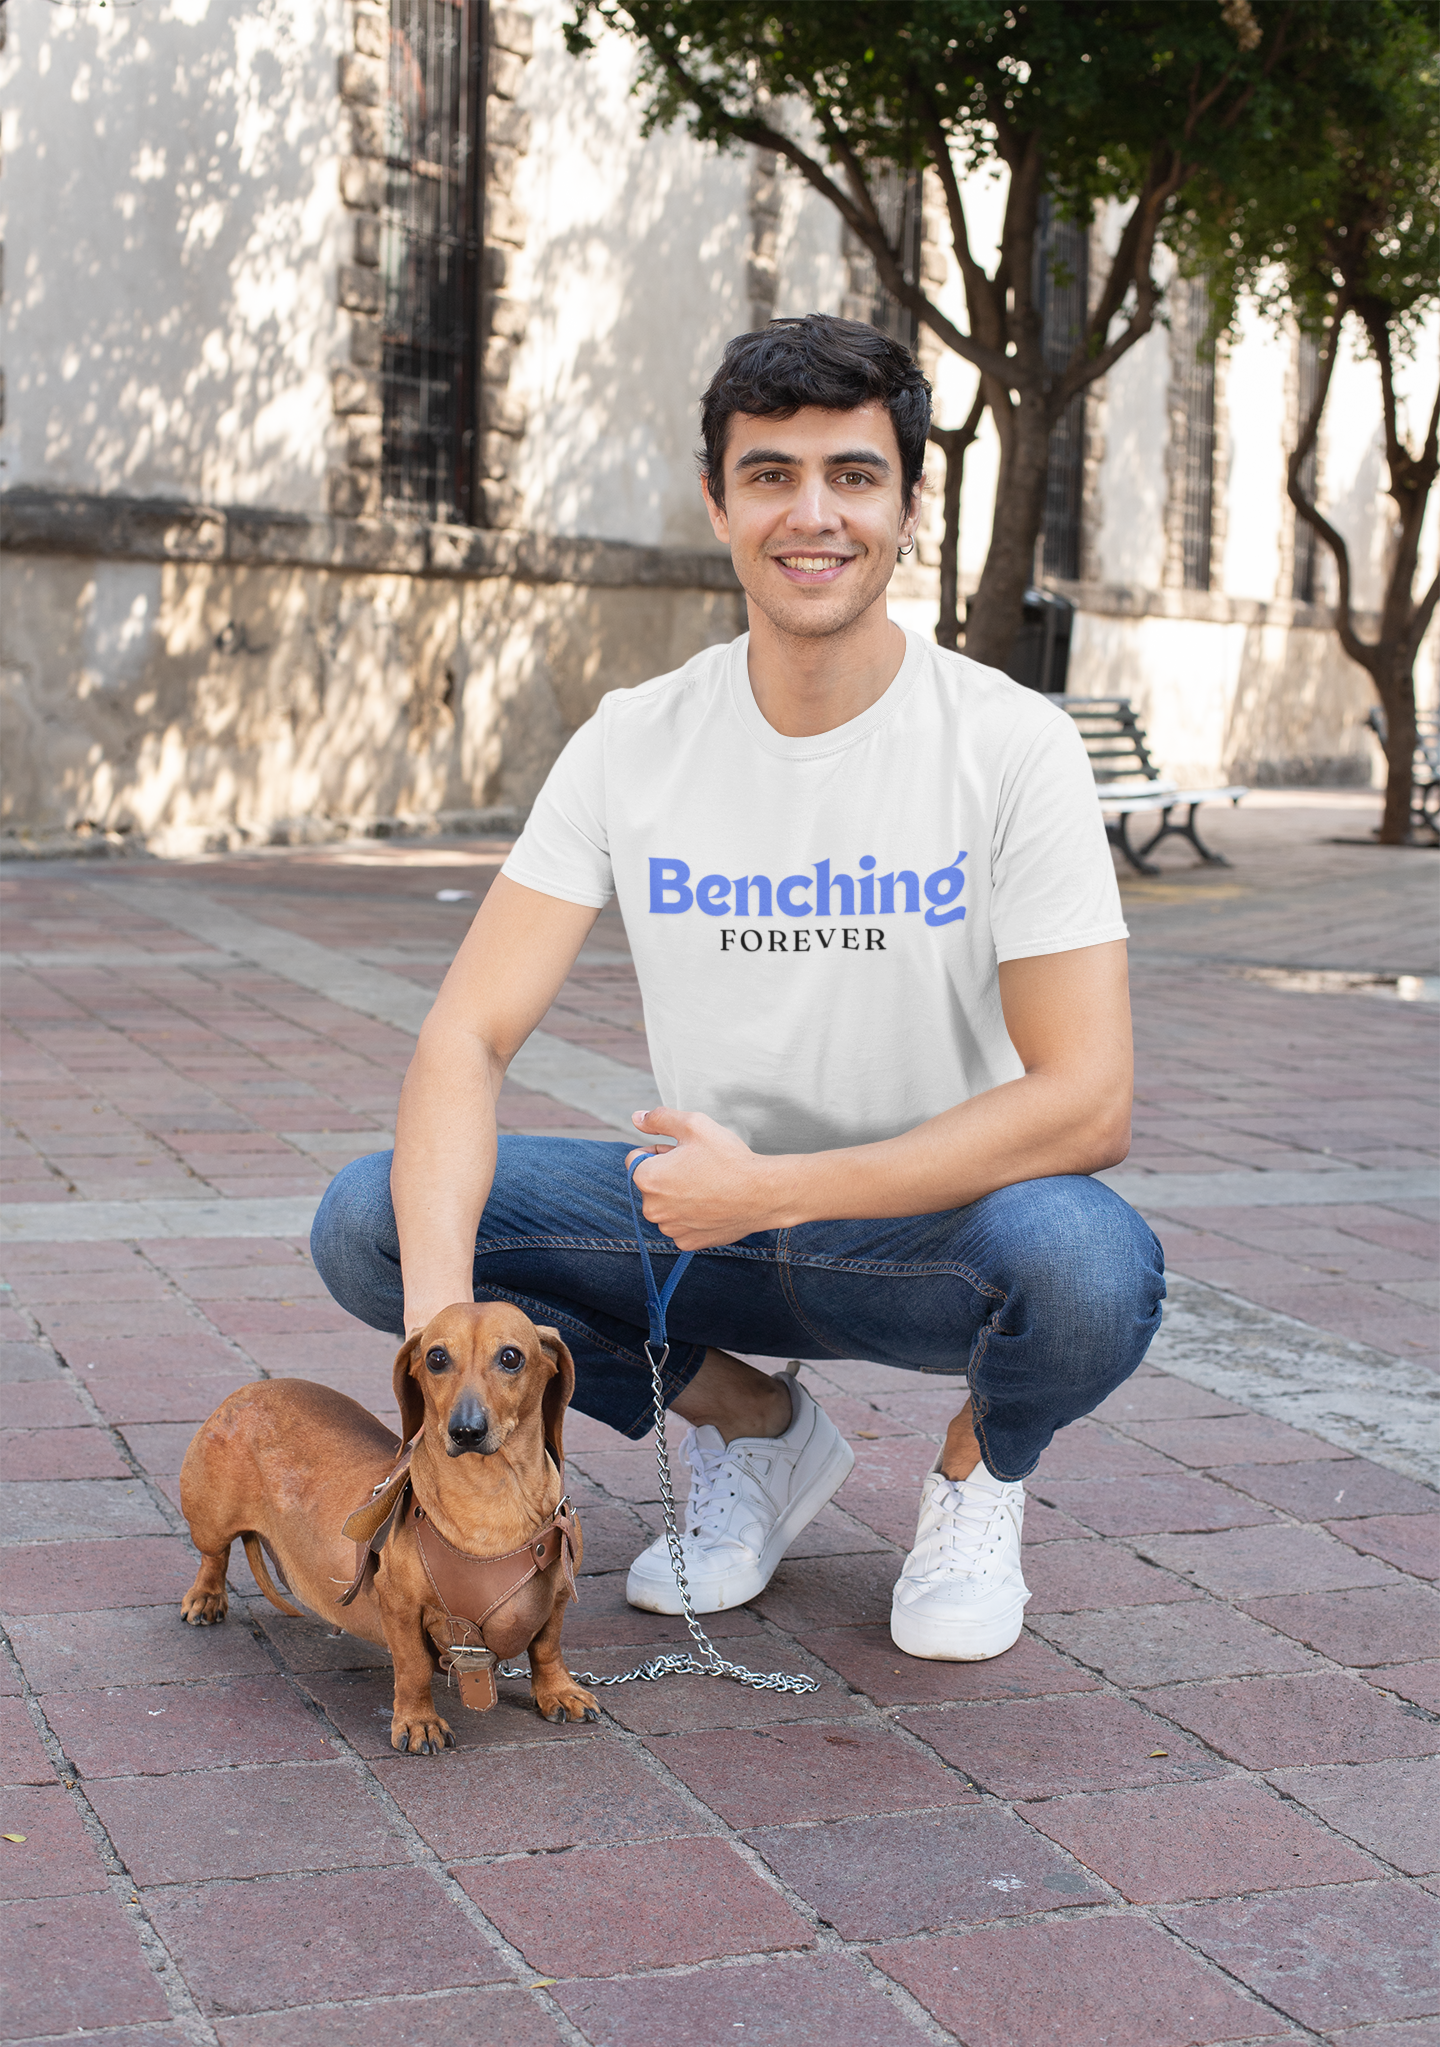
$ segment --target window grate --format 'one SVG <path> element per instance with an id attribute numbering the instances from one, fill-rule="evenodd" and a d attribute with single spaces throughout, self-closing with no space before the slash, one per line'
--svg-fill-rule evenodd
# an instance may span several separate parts
<path id="1" fill-rule="evenodd" d="M 869 171 L 869 183 L 882 229 L 891 246 L 899 250 L 902 274 L 912 284 L 920 279 L 923 223 L 921 173 L 890 166 L 875 166 Z M 915 353 L 919 338 L 919 319 L 881 283 L 873 255 L 849 228 L 844 235 L 850 282 L 845 308 L 846 315 L 869 323 Z"/>
<path id="2" fill-rule="evenodd" d="M 1066 369 L 1085 330 L 1088 308 L 1088 232 L 1084 226 L 1056 216 L 1052 198 L 1042 199 L 1035 258 L 1034 299 L 1042 327 L 1042 346 L 1047 370 L 1053 375 Z M 1040 553 L 1041 575 L 1052 578 L 1078 581 L 1080 569 L 1086 395 L 1082 390 L 1070 401 L 1050 435 Z"/>
<path id="3" fill-rule="evenodd" d="M 886 239 L 900 251 L 902 272 L 908 284 L 917 282 L 920 275 L 922 232 L 922 192 L 920 172 L 903 173 L 892 168 L 874 182 L 876 205 Z M 919 339 L 919 318 L 879 282 L 877 274 L 874 303 L 869 322 L 914 353 Z"/>
<path id="4" fill-rule="evenodd" d="M 381 217 L 380 260 L 385 296 L 382 324 L 382 493 L 387 504 L 468 522 L 473 518 L 478 371 L 484 22 L 484 0 L 390 0 L 389 92 L 386 107 L 386 195 Z"/>
<path id="5" fill-rule="evenodd" d="M 1172 428 L 1179 440 L 1177 454 L 1182 587 L 1199 591 L 1211 588 L 1214 479 L 1216 334 L 1212 307 L 1205 279 L 1177 279 L 1171 288 Z"/>

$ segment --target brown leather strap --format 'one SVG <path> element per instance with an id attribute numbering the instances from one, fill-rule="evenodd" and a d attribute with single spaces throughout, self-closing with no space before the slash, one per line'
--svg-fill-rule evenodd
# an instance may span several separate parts
<path id="1" fill-rule="evenodd" d="M 343 1525 L 342 1533 L 358 1542 L 371 1542 L 390 1520 L 401 1492 L 408 1483 L 414 1442 L 403 1446 L 391 1470 L 373 1489 L 369 1500 L 349 1516 Z"/>
<path id="2" fill-rule="evenodd" d="M 390 1501 L 389 1510 L 384 1519 L 367 1539 L 356 1541 L 356 1566 L 354 1576 L 347 1589 L 337 1597 L 337 1605 L 346 1606 L 354 1600 L 373 1571 L 386 1542 L 397 1520 L 402 1517 L 409 1500 L 410 1483 L 407 1476 Z M 344 1533 L 350 1529 L 351 1522 L 347 1521 Z"/>
<path id="3" fill-rule="evenodd" d="M 345 1606 L 353 1602 L 372 1572 L 397 1517 L 402 1513 L 411 1489 L 410 1469 L 415 1440 L 403 1445 L 391 1470 L 373 1489 L 370 1499 L 348 1517 L 341 1530 L 356 1543 L 355 1573 L 346 1590 L 337 1596 L 337 1604 Z"/>
<path id="4" fill-rule="evenodd" d="M 496 1557 L 478 1557 L 451 1546 L 427 1520 L 418 1502 L 413 1509 L 420 1555 L 433 1588 L 449 1618 L 466 1621 L 483 1633 L 484 1622 L 535 1576 L 561 1561 L 570 1598 L 576 1597 L 574 1574 L 574 1534 L 577 1520 L 564 1499 L 554 1513 L 519 1547 Z"/>
<path id="5" fill-rule="evenodd" d="M 522 1546 L 496 1557 L 478 1557 L 451 1546 L 431 1525 L 426 1543 L 426 1516 L 417 1501 L 413 1508 L 422 1563 L 447 1616 L 483 1630 L 483 1622 L 539 1573 L 562 1561 L 569 1597 L 577 1598 L 574 1573 L 576 1517 L 564 1498 L 553 1514 Z M 356 1543 L 354 1576 L 335 1602 L 343 1607 L 352 1603 L 367 1582 L 396 1523 L 410 1507 L 412 1492 L 410 1470 L 414 1447 L 423 1431 L 403 1446 L 391 1471 L 373 1488 L 370 1499 L 348 1517 L 341 1531 Z"/>

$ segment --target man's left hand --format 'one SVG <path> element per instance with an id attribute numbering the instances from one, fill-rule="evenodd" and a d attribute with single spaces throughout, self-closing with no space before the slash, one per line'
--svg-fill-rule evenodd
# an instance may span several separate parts
<path id="1" fill-rule="evenodd" d="M 685 1252 L 732 1243 L 760 1230 L 774 1227 L 772 1178 L 776 1161 L 759 1157 L 738 1137 L 706 1115 L 662 1108 L 635 1114 L 633 1120 L 644 1135 L 677 1139 L 672 1148 L 651 1153 L 634 1175 L 645 1217 Z M 627 1166 L 644 1151 L 627 1153 Z"/>

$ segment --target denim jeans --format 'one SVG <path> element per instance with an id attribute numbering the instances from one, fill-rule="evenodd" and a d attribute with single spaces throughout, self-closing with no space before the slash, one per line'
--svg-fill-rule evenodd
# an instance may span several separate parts
<path id="1" fill-rule="evenodd" d="M 1138 1367 L 1159 1325 L 1164 1288 L 1162 1248 L 1140 1216 L 1100 1181 L 1074 1175 L 1017 1183 L 958 1210 L 907 1218 L 811 1223 L 698 1253 L 670 1301 L 665 1395 L 671 1403 L 702 1364 L 707 1346 L 776 1358 L 856 1358 L 957 1379 L 956 1410 L 969 1392 L 985 1465 L 998 1479 L 1018 1479 L 1031 1471 L 1056 1430 L 1091 1410 Z M 495 1180 L 479 1226 L 474 1265 L 475 1298 L 511 1302 L 538 1323 L 557 1327 L 575 1358 L 577 1408 L 635 1439 L 652 1427 L 645 1295 L 624 1171 L 626 1143 L 502 1135 Z M 387 1152 L 359 1159 L 339 1172 L 322 1199 L 310 1240 L 316 1267 L 337 1301 L 369 1326 L 403 1336 L 403 1290 Z M 677 1253 L 670 1239 L 644 1224 L 660 1285 Z"/>

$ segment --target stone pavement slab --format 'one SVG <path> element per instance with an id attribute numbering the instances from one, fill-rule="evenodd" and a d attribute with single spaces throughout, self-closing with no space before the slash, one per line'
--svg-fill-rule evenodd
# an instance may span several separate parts
<path id="1" fill-rule="evenodd" d="M 1421 1877 L 1440 1869 L 1440 1760 L 1425 1758 L 1336 1768 L 1273 1772 L 1269 1780 L 1285 1794 L 1324 1819 L 1331 1826 L 1407 1874 Z"/>
<path id="2" fill-rule="evenodd" d="M 882 1947 L 874 1959 L 967 2047 L 1013 2047 L 1020 2041 L 1080 2047 L 1188 2047 L 1194 2042 L 1216 2043 L 1292 2037 L 1285 2018 L 1239 1988 L 1195 1954 L 1146 1921 L 1129 1916 L 1047 1917 L 1033 1922 Z"/>
<path id="3" fill-rule="evenodd" d="M 725 1841 L 693 1838 L 605 1848 L 579 1848 L 555 1854 L 458 1868 L 456 1875 L 466 1892 L 536 1970 L 559 1977 L 608 1976 L 735 1955 L 808 1948 L 814 1937 L 810 1924 Z"/>
<path id="4" fill-rule="evenodd" d="M 498 1953 L 455 1901 L 439 1892 L 428 1871 L 389 1868 L 381 1879 L 367 1868 L 251 1881 L 225 1881 L 159 1888 L 146 1899 L 148 1911 L 203 2014 L 215 2016 L 332 2001 L 338 1990 L 353 1998 L 460 1988 L 511 1976 Z"/>
<path id="5" fill-rule="evenodd" d="M 1440 1931 L 1440 1902 L 1417 1887 L 1399 1881 L 1284 1892 L 1233 1902 L 1171 1908 L 1164 1915 L 1167 1923 L 1203 1953 L 1289 2016 L 1321 2033 L 1340 2025 L 1434 2015 L 1437 1986 L 1436 1936 Z"/>
<path id="6" fill-rule="evenodd" d="M 489 1988 L 326 2004 L 309 2008 L 216 2021 L 216 2033 L 222 2047 L 331 2047 L 340 2040 L 348 2047 L 493 2047 L 558 2047 L 564 2037 L 553 2019 L 517 1989 L 498 1985 Z"/>
<path id="7" fill-rule="evenodd" d="M 391 1751 L 388 1659 L 321 1620 L 286 1620 L 259 1599 L 237 1550 L 226 1626 L 192 1632 L 175 1611 L 192 1569 L 175 1480 L 189 1434 L 235 1384 L 269 1373 L 319 1378 L 387 1414 L 392 1342 L 332 1311 L 305 1252 L 308 1216 L 331 1171 L 386 1145 L 414 1026 L 504 848 L 482 842 L 303 849 L 177 865 L 35 866 L 8 881 L 6 1138 L 0 1404 L 7 1472 L 0 1553 L 0 1803 L 0 1884 L 14 1887 L 3 2037 L 37 2043 L 77 2029 L 133 2047 L 469 2047 L 709 2047 L 729 2038 L 795 2047 L 1213 2046 L 1232 2041 L 1438 2047 L 1440 2001 L 1416 1960 L 1436 1904 L 1432 1814 L 1440 1716 L 1433 1489 L 1434 1271 L 1434 1005 L 1296 991 L 1245 975 L 1294 965 L 1432 972 L 1427 861 L 1328 844 L 1355 810 L 1266 800 L 1218 823 L 1235 867 L 1122 884 L 1131 924 L 1139 1059 L 1135 1149 L 1118 1177 L 1163 1237 L 1175 1277 L 1166 1327 L 1141 1372 L 1050 1448 L 1028 1487 L 1029 1627 L 1009 1654 L 982 1665 L 916 1663 L 888 1641 L 889 1596 L 956 1385 L 838 1359 L 806 1373 L 858 1453 L 854 1474 L 755 1603 L 710 1625 L 726 1655 L 820 1677 L 821 1692 L 796 1697 L 693 1678 L 605 1691 L 598 1727 L 551 1728 L 510 1684 L 491 1715 L 454 1712 L 460 1749 L 428 1760 Z M 648 1083 L 642 1016 L 620 921 L 607 910 L 500 1110 L 504 1129 L 610 1136 Z M 587 1571 L 565 1635 L 573 1664 L 613 1673 L 685 1640 L 683 1623 L 627 1607 L 624 1569 L 659 1524 L 653 1452 L 576 1417 L 572 1478 L 587 1532 Z"/>
<path id="8" fill-rule="evenodd" d="M 1287 1887 L 1344 1883 L 1372 1878 L 1381 1873 L 1369 1856 L 1350 1850 L 1292 1805 L 1243 1780 L 1173 1785 L 1080 1798 L 1052 1798 L 1021 1810 L 1030 1823 L 1067 1849 L 1132 1903 L 1157 1904 Z"/>

